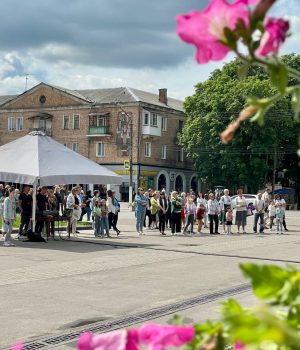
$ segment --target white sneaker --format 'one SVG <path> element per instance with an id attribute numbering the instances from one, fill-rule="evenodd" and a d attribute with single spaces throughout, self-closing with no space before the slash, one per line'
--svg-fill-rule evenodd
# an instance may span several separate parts
<path id="1" fill-rule="evenodd" d="M 9 242 L 4 242 L 3 245 L 5 247 L 15 246 L 13 243 Z"/>

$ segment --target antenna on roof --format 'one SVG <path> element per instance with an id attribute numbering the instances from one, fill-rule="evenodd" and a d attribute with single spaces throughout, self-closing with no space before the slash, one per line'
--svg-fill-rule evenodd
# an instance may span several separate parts
<path id="1" fill-rule="evenodd" d="M 30 74 L 26 74 L 25 77 L 25 91 L 27 91 L 28 87 L 28 81 L 29 77 L 28 79 L 29 75 Z"/>

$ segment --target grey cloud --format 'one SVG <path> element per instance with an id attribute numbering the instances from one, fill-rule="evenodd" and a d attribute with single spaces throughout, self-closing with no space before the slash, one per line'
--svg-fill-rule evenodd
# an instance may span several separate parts
<path id="1" fill-rule="evenodd" d="M 175 16 L 180 13 L 184 13 L 193 9 L 202 8 L 207 1 L 193 0 L 72 0 L 28 0 L 24 1 L 14 0 L 2 0 L 0 10 L 4 16 L 0 23 L 0 48 L 2 52 L 16 50 L 24 54 L 33 49 L 41 51 L 42 58 L 50 61 L 59 60 L 106 67 L 117 67 L 134 68 L 141 67 L 160 68 L 170 66 L 175 66 L 194 53 L 194 49 L 182 43 L 177 37 L 175 32 L 176 26 Z M 73 49 L 68 53 L 51 53 L 41 50 L 48 44 L 67 45 Z"/>

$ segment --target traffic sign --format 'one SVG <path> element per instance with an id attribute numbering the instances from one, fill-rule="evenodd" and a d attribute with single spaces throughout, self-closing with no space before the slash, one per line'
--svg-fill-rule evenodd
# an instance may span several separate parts
<path id="1" fill-rule="evenodd" d="M 130 170 L 130 161 L 128 160 L 124 160 L 124 170 Z"/>

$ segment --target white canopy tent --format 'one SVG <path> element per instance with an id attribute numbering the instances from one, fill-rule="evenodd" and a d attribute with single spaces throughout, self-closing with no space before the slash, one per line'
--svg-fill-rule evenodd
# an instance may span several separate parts
<path id="1" fill-rule="evenodd" d="M 33 214 L 32 219 L 35 223 L 36 193 L 36 186 L 49 186 L 59 184 L 81 183 L 86 184 L 121 184 L 122 177 L 104 167 L 73 151 L 41 132 L 36 131 L 0 147 L 0 181 L 27 184 L 33 186 Z"/>

